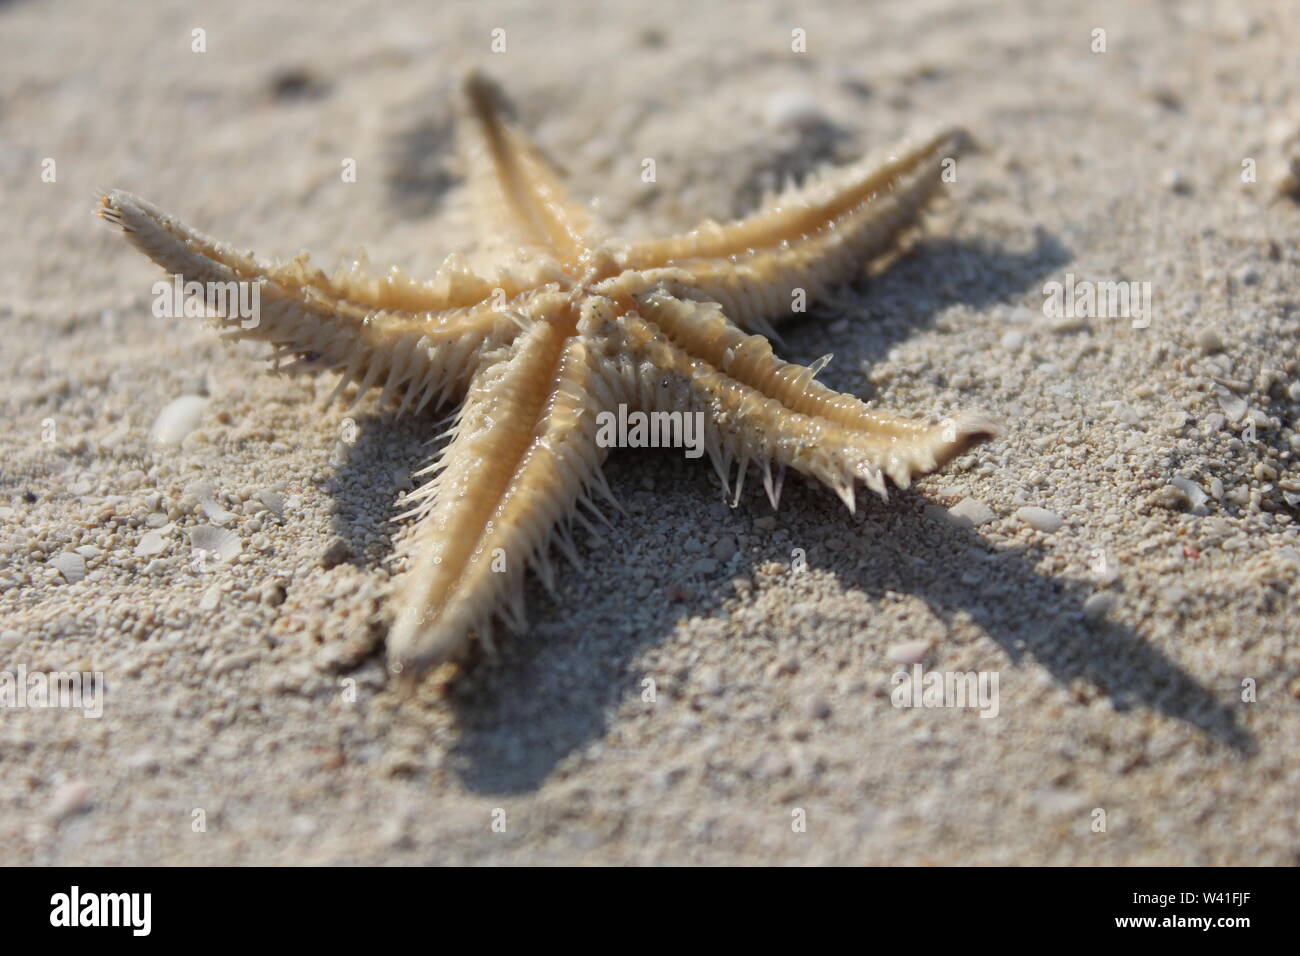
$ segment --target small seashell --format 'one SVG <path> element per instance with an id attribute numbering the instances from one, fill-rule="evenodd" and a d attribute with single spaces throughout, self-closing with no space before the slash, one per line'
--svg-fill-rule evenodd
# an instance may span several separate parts
<path id="1" fill-rule="evenodd" d="M 237 557 L 242 551 L 242 542 L 235 533 L 229 530 L 208 525 L 194 527 L 190 532 L 191 546 L 196 550 L 211 553 L 219 563 L 225 564 Z"/>
<path id="2" fill-rule="evenodd" d="M 178 445 L 197 428 L 207 404 L 207 399 L 197 395 L 184 395 L 175 399 L 162 409 L 153 423 L 150 433 L 151 439 L 160 444 L 172 446 Z"/>

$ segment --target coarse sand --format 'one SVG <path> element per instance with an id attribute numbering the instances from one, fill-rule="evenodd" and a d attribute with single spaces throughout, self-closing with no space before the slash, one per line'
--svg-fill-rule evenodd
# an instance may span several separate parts
<path id="1" fill-rule="evenodd" d="M 1300 860 L 1300 652 L 1296 640 L 1300 426 L 1297 281 L 1300 4 L 1102 2 L 660 3 L 119 3 L 17 0 L 0 5 L 0 244 L 0 673 L 101 672 L 103 716 L 32 706 L 0 709 L 0 862 L 18 864 L 728 863 L 825 864 L 1293 864 Z M 155 269 L 92 216 L 97 188 L 135 191 L 202 230 L 268 257 L 310 252 L 326 268 L 364 246 L 372 262 L 423 275 L 476 237 L 455 156 L 451 90 L 466 67 L 480 66 L 506 87 L 523 122 L 620 230 L 642 236 L 750 211 L 773 186 L 943 122 L 961 122 L 976 141 L 913 249 L 890 269 L 783 331 L 782 355 L 802 363 L 835 353 L 820 379 L 891 410 L 933 418 L 981 407 L 1005 422 L 1004 435 L 885 504 L 864 494 L 853 517 L 830 491 L 792 475 L 775 513 L 754 480 L 733 510 L 707 464 L 667 451 L 616 451 L 605 470 L 627 513 L 578 542 L 585 568 L 565 569 L 555 596 L 529 585 L 530 630 L 452 684 L 433 680 L 405 700 L 388 683 L 381 658 L 396 500 L 428 453 L 435 417 L 386 422 L 372 404 L 320 411 L 334 380 L 269 376 L 254 347 L 226 348 L 201 320 L 153 316 Z M 996 706 L 900 707 L 898 673 L 971 674 L 997 690 Z M 165 407 L 184 396 L 197 427 L 169 446 L 149 434 Z M 1056 289 L 1099 291 L 1091 307 L 1053 309 Z M 1134 295 L 1123 315 L 1101 302 L 1121 284 Z"/>

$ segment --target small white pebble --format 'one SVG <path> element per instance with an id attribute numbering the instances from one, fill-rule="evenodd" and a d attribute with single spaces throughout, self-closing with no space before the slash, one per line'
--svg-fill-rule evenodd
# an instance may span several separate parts
<path id="1" fill-rule="evenodd" d="M 1216 329 L 1210 328 L 1203 328 L 1196 335 L 1196 344 L 1205 355 L 1223 351 L 1224 345 L 1222 338 Z"/>
<path id="2" fill-rule="evenodd" d="M 886 652 L 887 659 L 897 663 L 909 665 L 922 662 L 930 648 L 930 643 L 925 640 L 916 640 L 892 645 Z"/>
<path id="3" fill-rule="evenodd" d="M 765 106 L 765 121 L 770 127 L 780 129 L 792 127 L 813 127 L 826 123 L 826 117 L 819 100 L 814 96 L 802 90 L 783 89 L 775 92 L 769 96 Z"/>
<path id="4" fill-rule="evenodd" d="M 54 822 L 58 823 L 86 809 L 90 804 L 93 787 L 86 780 L 74 780 L 61 787 L 53 796 L 47 808 L 48 817 Z"/>
<path id="5" fill-rule="evenodd" d="M 1025 506 L 1015 512 L 1017 518 L 1029 526 L 1044 533 L 1052 533 L 1059 529 L 1063 523 L 1061 518 L 1054 512 L 1035 506 Z"/>
<path id="6" fill-rule="evenodd" d="M 1185 195 L 1191 192 L 1191 187 L 1190 183 L 1181 171 L 1174 169 L 1169 169 L 1162 175 L 1162 182 L 1164 186 L 1172 192 L 1179 195 Z"/>
<path id="7" fill-rule="evenodd" d="M 965 497 L 950 509 L 947 513 L 954 523 L 967 527 L 977 527 L 995 519 L 996 515 L 989 507 L 982 502 L 971 497 Z"/>
<path id="8" fill-rule="evenodd" d="M 1115 599 L 1113 594 L 1106 592 L 1098 592 L 1091 595 L 1084 603 L 1082 609 L 1085 619 L 1091 622 L 1097 622 L 1104 618 L 1114 606 Z"/>

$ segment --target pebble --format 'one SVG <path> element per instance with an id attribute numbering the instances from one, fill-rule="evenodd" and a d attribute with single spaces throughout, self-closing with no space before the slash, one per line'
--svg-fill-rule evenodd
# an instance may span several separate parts
<path id="1" fill-rule="evenodd" d="M 48 817 L 57 824 L 89 807 L 93 789 L 90 783 L 84 780 L 74 780 L 61 787 L 53 796 L 47 808 Z"/>
<path id="2" fill-rule="evenodd" d="M 1030 527 L 1044 533 L 1052 533 L 1059 529 L 1063 523 L 1061 518 L 1055 513 L 1046 509 L 1034 506 L 1024 506 L 1015 512 L 1017 518 Z"/>
<path id="3" fill-rule="evenodd" d="M 908 665 L 922 662 L 930 648 L 930 642 L 925 640 L 915 640 L 892 645 L 886 652 L 886 657 L 893 662 Z"/>
<path id="4" fill-rule="evenodd" d="M 126 758 L 125 765 L 128 769 L 149 772 L 154 772 L 160 768 L 160 761 L 156 754 L 148 749 L 143 749 Z"/>
<path id="5" fill-rule="evenodd" d="M 948 511 L 949 518 L 958 525 L 968 527 L 977 527 L 994 520 L 997 516 L 989 507 L 982 502 L 971 497 L 965 497 Z"/>
<path id="6" fill-rule="evenodd" d="M 270 606 L 278 606 L 284 603 L 286 596 L 286 583 L 284 579 L 278 578 L 264 584 L 259 595 L 259 599 L 262 604 Z"/>
<path id="7" fill-rule="evenodd" d="M 150 430 L 151 439 L 157 443 L 169 446 L 177 446 L 197 428 L 207 405 L 207 400 L 200 395 L 184 395 L 175 399 L 160 411 Z"/>
<path id="8" fill-rule="evenodd" d="M 1162 182 L 1164 186 L 1172 192 L 1178 195 L 1186 195 L 1192 193 L 1191 185 L 1182 172 L 1176 169 L 1169 169 L 1162 175 Z"/>
<path id="9" fill-rule="evenodd" d="M 828 123 L 821 103 L 815 96 L 802 90 L 782 89 L 771 94 L 766 101 L 764 113 L 766 123 L 774 129 L 796 128 L 813 128 Z"/>
<path id="10" fill-rule="evenodd" d="M 1203 328 L 1196 335 L 1196 344 L 1204 354 L 1211 354 L 1223 351 L 1224 343 L 1218 331 L 1212 328 Z"/>
<path id="11" fill-rule="evenodd" d="M 736 554 L 736 543 L 734 538 L 729 535 L 722 535 L 715 543 L 712 550 L 715 558 L 720 562 L 727 562 Z"/>
<path id="12" fill-rule="evenodd" d="M 1040 811 L 1050 815 L 1076 815 L 1087 805 L 1086 797 L 1074 792 L 1054 787 L 1043 787 L 1034 792 L 1033 799 L 1035 805 Z"/>
<path id="13" fill-rule="evenodd" d="M 319 563 L 322 568 L 329 569 L 349 561 L 354 557 L 354 553 L 348 544 L 341 539 L 335 538 L 324 550 L 319 559 Z"/>
<path id="14" fill-rule="evenodd" d="M 1096 592 L 1086 599 L 1082 607 L 1082 611 L 1086 620 L 1094 623 L 1103 619 L 1115 605 L 1115 598 L 1113 594 L 1106 592 Z"/>
<path id="15" fill-rule="evenodd" d="M 828 702 L 822 697 L 815 697 L 808 703 L 808 713 L 810 717 L 816 720 L 827 720 L 831 715 L 832 709 Z"/>
<path id="16" fill-rule="evenodd" d="M 718 563 L 715 559 L 706 557 L 698 560 L 694 563 L 693 568 L 695 572 L 704 575 L 710 575 L 716 573 L 718 569 Z"/>

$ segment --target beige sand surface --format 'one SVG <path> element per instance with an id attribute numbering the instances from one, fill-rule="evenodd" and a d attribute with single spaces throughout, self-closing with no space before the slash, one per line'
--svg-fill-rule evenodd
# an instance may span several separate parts
<path id="1" fill-rule="evenodd" d="M 1296 640 L 1300 426 L 1296 205 L 1275 187 L 1300 119 L 1300 3 L 811 2 L 807 3 L 389 3 L 345 9 L 317 3 L 16 2 L 0 4 L 0 560 L 0 670 L 100 670 L 108 683 L 102 719 L 51 709 L 0 710 L 0 863 L 1296 863 L 1300 836 L 1300 652 Z M 402 701 L 386 686 L 375 609 L 393 570 L 387 523 L 434 420 L 387 423 L 362 405 L 355 444 L 342 443 L 343 412 L 317 410 L 334 382 L 268 377 L 254 348 L 225 349 L 202 323 L 152 317 L 154 268 L 91 216 L 96 188 L 128 188 L 211 233 L 270 256 L 309 250 L 326 267 L 364 244 L 373 262 L 425 273 L 474 236 L 454 157 L 449 91 L 471 63 L 503 81 L 530 130 L 626 233 L 650 233 L 749 210 L 775 178 L 846 160 L 925 125 L 957 120 L 979 140 L 914 252 L 831 314 L 788 327 L 783 354 L 803 362 L 834 352 L 822 379 L 893 409 L 931 417 L 980 406 L 1006 421 L 1006 435 L 916 488 L 848 515 L 832 493 L 793 477 L 775 515 L 756 481 L 732 511 L 707 466 L 672 453 L 616 452 L 606 472 L 629 512 L 598 538 L 578 537 L 587 568 L 566 572 L 556 598 L 530 587 L 531 631 L 453 688 Z M 898 646 L 922 641 L 926 671 L 997 674 L 999 713 L 892 706 Z M 1150 282 L 1154 306 L 1145 329 L 1122 317 L 1047 318 L 1044 284 L 1077 280 Z M 193 487 L 206 480 L 243 548 L 231 565 L 197 568 L 188 533 L 208 521 Z M 209 397 L 199 428 L 177 449 L 154 446 L 148 430 L 166 403 L 186 393 Z M 86 579 L 70 585 L 50 561 L 83 548 Z M 1060 528 L 1035 531 L 1016 513 L 1025 506 L 1053 511 Z M 989 510 L 976 528 L 947 513 L 969 497 Z M 259 492 L 281 494 L 283 520 L 263 508 Z M 656 159 L 657 182 L 640 181 L 645 157 Z M 807 53 L 790 51 L 794 29 L 806 30 Z M 505 29 L 506 53 L 489 52 L 495 28 Z M 193 29 L 206 30 L 206 53 L 191 52 Z"/>

